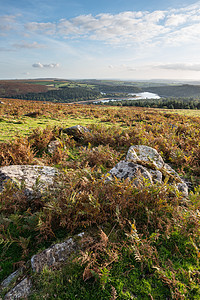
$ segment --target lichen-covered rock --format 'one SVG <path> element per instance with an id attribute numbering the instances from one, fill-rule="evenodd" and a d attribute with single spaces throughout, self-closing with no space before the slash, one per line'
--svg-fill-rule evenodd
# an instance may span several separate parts
<path id="1" fill-rule="evenodd" d="M 48 145 L 47 149 L 48 153 L 53 154 L 61 145 L 60 141 L 58 140 L 54 140 L 52 141 L 51 141 Z"/>
<path id="2" fill-rule="evenodd" d="M 71 254 L 75 252 L 80 249 L 84 249 L 85 245 L 80 243 L 81 238 L 86 234 L 83 232 L 71 238 L 68 239 L 62 243 L 56 244 L 48 248 L 42 252 L 33 256 L 31 259 L 31 267 L 34 272 L 41 272 L 46 266 L 48 267 L 61 265 L 61 264 L 66 262 L 70 258 Z M 6 300 L 19 299 L 24 299 L 30 295 L 32 286 L 31 278 L 26 278 L 24 279 L 7 293 L 4 299 Z M 6 278 L 1 284 L 1 288 L 2 290 L 6 288 L 11 284 L 13 280 L 19 279 L 19 276 L 24 276 L 24 269 L 19 269 Z"/>
<path id="3" fill-rule="evenodd" d="M 56 174 L 58 173 L 56 169 L 52 167 L 45 166 L 31 165 L 11 165 L 9 166 L 5 166 L 0 168 L 0 192 L 2 191 L 5 183 L 9 180 L 16 184 L 23 183 L 27 192 L 28 193 L 32 193 L 34 187 L 37 183 L 37 191 L 39 192 L 49 185 L 53 184 Z"/>
<path id="4" fill-rule="evenodd" d="M 12 282 L 17 279 L 20 274 L 20 270 L 21 269 L 17 270 L 9 275 L 6 279 L 2 281 L 1 285 L 1 289 L 2 287 L 3 289 L 9 286 L 11 283 Z"/>
<path id="5" fill-rule="evenodd" d="M 66 261 L 70 256 L 70 255 L 78 249 L 78 243 L 75 239 L 71 238 L 69 238 L 69 239 L 62 243 L 56 244 L 38 254 L 33 256 L 31 259 L 31 265 L 34 272 L 41 272 L 44 268 L 45 266 L 52 267 L 50 266 L 55 266 L 61 263 Z"/>
<path id="6" fill-rule="evenodd" d="M 157 151 L 157 150 L 147 146 L 141 145 L 130 146 L 125 160 L 121 161 L 113 168 L 106 174 L 106 181 L 111 181 L 115 177 L 119 179 L 127 179 L 133 180 L 133 184 L 137 185 L 143 181 L 140 179 L 145 179 L 152 183 L 162 183 L 167 177 L 170 184 L 177 190 L 181 193 L 183 197 L 188 197 L 188 186 L 181 178 L 169 165 L 165 163 L 161 156 Z"/>
<path id="7" fill-rule="evenodd" d="M 128 151 L 126 158 L 127 161 L 138 162 L 139 160 L 141 161 L 150 162 L 154 164 L 155 164 L 156 167 L 161 168 L 163 167 L 164 163 L 163 159 L 157 151 L 157 150 L 147 146 L 141 145 L 134 145 L 136 146 L 131 146 Z"/>
<path id="8" fill-rule="evenodd" d="M 70 137 L 71 136 L 77 141 L 83 140 L 86 133 L 89 133 L 90 131 L 89 129 L 83 126 L 79 125 L 76 125 L 74 126 L 62 129 L 59 130 L 63 132 L 63 133 L 67 133 Z"/>
<path id="9" fill-rule="evenodd" d="M 32 285 L 30 279 L 26 278 L 24 279 L 10 291 L 5 295 L 4 300 L 24 299 L 25 298 L 29 295 L 30 295 Z"/>
<path id="10" fill-rule="evenodd" d="M 106 181 L 109 181 L 116 177 L 116 178 L 121 179 L 131 179 L 129 180 L 135 179 L 135 184 L 137 185 L 145 180 L 149 180 L 152 184 L 152 177 L 148 170 L 141 166 L 132 162 L 125 161 L 121 161 L 113 168 L 112 168 L 106 176 Z"/>

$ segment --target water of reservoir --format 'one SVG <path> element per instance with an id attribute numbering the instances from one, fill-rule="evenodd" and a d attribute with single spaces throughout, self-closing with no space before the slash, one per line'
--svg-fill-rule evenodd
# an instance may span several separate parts
<path id="1" fill-rule="evenodd" d="M 156 94 L 148 92 L 143 92 L 141 93 L 129 94 L 130 97 L 128 98 L 115 99 L 105 100 L 100 101 L 102 102 L 116 101 L 127 100 L 131 100 L 146 99 L 160 99 L 160 97 Z M 133 97 L 130 96 L 135 96 Z"/>

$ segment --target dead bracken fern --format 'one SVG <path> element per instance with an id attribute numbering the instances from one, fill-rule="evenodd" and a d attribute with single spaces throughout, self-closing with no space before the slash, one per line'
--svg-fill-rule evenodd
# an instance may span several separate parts
<path id="1" fill-rule="evenodd" d="M 102 283 L 103 288 L 106 282 L 102 282 L 108 278 L 106 278 L 109 272 L 109 268 L 113 262 L 117 262 L 119 258 L 118 249 L 116 245 L 110 242 L 108 237 L 102 229 L 100 229 L 99 237 L 93 238 L 95 237 L 88 236 L 81 241 L 82 243 L 86 245 L 85 250 L 80 252 L 80 256 L 75 260 L 84 265 L 83 280 L 85 281 L 93 277 L 99 278 Z"/>

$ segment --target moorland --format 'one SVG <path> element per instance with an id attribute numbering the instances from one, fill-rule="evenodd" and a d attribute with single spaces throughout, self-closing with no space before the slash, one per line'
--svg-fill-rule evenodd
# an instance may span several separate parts
<path id="1" fill-rule="evenodd" d="M 27 274 L 33 278 L 34 290 L 29 299 L 123 299 L 200 299 L 200 213 L 200 119 L 199 110 L 188 110 L 184 110 L 184 115 L 177 110 L 171 110 L 142 107 L 104 106 L 57 103 L 48 101 L 30 101 L 2 97 L 0 107 L 0 131 L 1 135 L 0 152 L 0 165 L 31 165 L 52 166 L 58 169 L 62 175 L 54 186 L 50 187 L 42 196 L 32 201 L 27 201 L 23 185 L 17 188 L 9 183 L 0 195 L 1 214 L 0 219 L 0 276 L 2 280 L 22 265 L 26 270 Z M 173 167 L 189 187 L 189 196 L 185 199 L 171 188 L 168 177 L 162 184 L 150 185 L 147 181 L 139 190 L 128 180 L 115 180 L 110 183 L 103 182 L 102 177 L 125 156 L 130 145 L 145 145 L 156 149 L 165 161 Z M 88 233 L 88 247 L 59 268 L 45 268 L 41 274 L 33 275 L 27 263 L 32 255 L 53 244 L 83 231 Z M 69 127 L 77 124 L 85 126 L 90 130 L 90 134 L 85 133 L 84 138 L 77 141 L 59 129 Z M 57 139 L 61 144 L 54 153 L 48 153 L 48 144 Z M 89 85 L 88 81 L 80 84 Z M 53 83 L 46 82 L 45 86 Z"/>

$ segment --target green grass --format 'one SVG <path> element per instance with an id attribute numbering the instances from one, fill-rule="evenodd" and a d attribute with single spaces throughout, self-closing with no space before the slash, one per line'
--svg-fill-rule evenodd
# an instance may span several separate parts
<path id="1" fill-rule="evenodd" d="M 102 271 L 105 275 L 103 280 L 98 277 L 85 281 L 82 279 L 83 267 L 81 267 L 77 264 L 69 264 L 61 270 L 53 272 L 47 269 L 39 276 L 35 277 L 35 289 L 40 291 L 29 298 L 32 299 L 41 299 L 41 297 L 48 299 L 73 299 L 92 300 L 99 299 L 103 300 L 108 299 L 117 299 L 126 300 L 137 299 L 141 300 L 146 299 L 151 299 L 150 296 L 154 299 L 163 299 L 170 298 L 171 295 L 169 289 L 157 278 L 156 280 L 152 278 L 152 274 L 146 274 L 147 270 L 142 270 L 139 264 L 135 261 L 134 256 L 126 252 L 124 252 L 122 260 L 114 264 L 114 265 L 111 271 L 105 269 Z M 117 298 L 113 298 L 115 294 Z"/>
<path id="2" fill-rule="evenodd" d="M 87 126 L 87 125 L 99 123 L 100 121 L 96 119 L 92 119 L 83 117 L 84 118 L 78 117 L 69 117 L 65 119 L 54 118 L 40 117 L 35 118 L 25 117 L 14 118 L 8 117 L 10 118 L 1 119 L 0 124 L 0 142 L 4 142 L 12 139 L 16 137 L 17 136 L 25 136 L 29 135 L 32 130 L 39 127 L 39 128 L 43 129 L 47 127 L 47 126 L 64 128 L 80 124 L 83 126 Z"/>
<path id="3" fill-rule="evenodd" d="M 170 113 L 174 114 L 178 114 L 191 117 L 200 117 L 200 110 L 184 109 L 172 109 L 174 110 L 166 109 L 159 109 L 159 111 Z"/>

